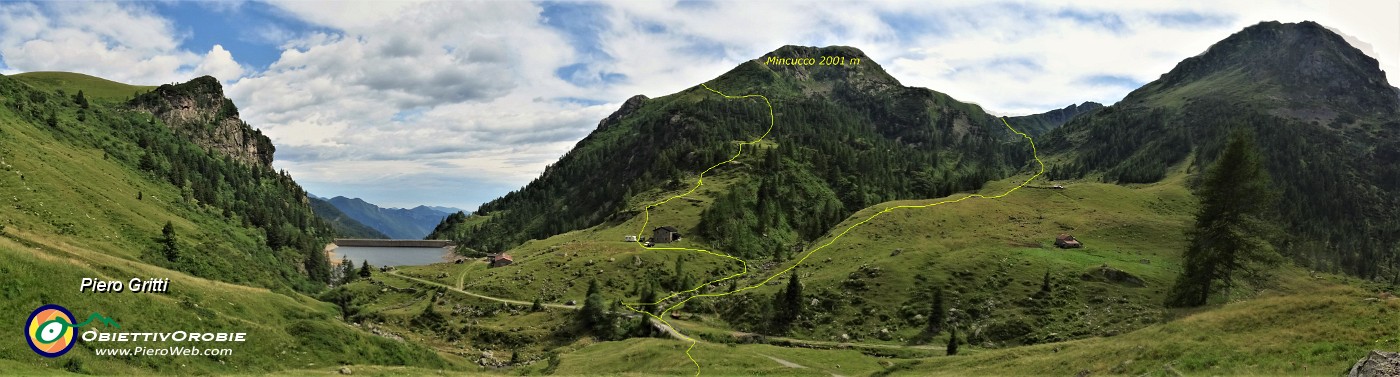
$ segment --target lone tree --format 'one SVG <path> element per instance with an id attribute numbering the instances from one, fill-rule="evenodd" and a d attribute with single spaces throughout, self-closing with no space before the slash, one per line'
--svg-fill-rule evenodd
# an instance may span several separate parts
<path id="1" fill-rule="evenodd" d="M 170 221 L 167 221 L 162 230 L 162 235 L 158 242 L 161 244 L 161 250 L 163 255 L 168 261 L 173 262 L 179 258 L 179 252 L 176 240 L 176 237 L 173 225 Z"/>
<path id="2" fill-rule="evenodd" d="M 798 276 L 798 272 L 795 268 L 791 273 L 788 285 L 777 295 L 775 309 L 773 315 L 773 324 L 775 329 L 778 334 L 786 333 L 794 322 L 800 317 L 803 311 L 803 294 L 801 285 Z"/>
<path id="3" fill-rule="evenodd" d="M 343 256 L 341 264 L 341 284 L 347 284 L 353 282 L 356 277 L 355 265 L 352 261 L 348 259 L 348 256 Z"/>
<path id="4" fill-rule="evenodd" d="M 641 305 L 638 307 L 643 311 L 649 313 L 655 313 L 658 308 L 657 302 L 658 298 L 653 282 L 647 282 L 642 289 L 639 301 Z"/>
<path id="5" fill-rule="evenodd" d="M 1277 228 L 1270 220 L 1277 196 L 1263 167 L 1260 155 L 1250 137 L 1238 131 L 1231 135 L 1219 158 L 1207 171 L 1198 192 L 1201 202 L 1195 225 L 1188 233 L 1190 239 L 1188 248 L 1184 254 L 1184 267 L 1169 295 L 1167 305 L 1181 307 L 1204 305 L 1213 292 L 1230 288 L 1239 272 L 1256 277 L 1261 272 L 1280 263 L 1282 259 L 1269 240 Z"/>
<path id="6" fill-rule="evenodd" d="M 372 276 L 372 268 L 368 261 L 364 260 L 362 265 L 358 273 L 361 278 L 368 278 Z"/>
<path id="7" fill-rule="evenodd" d="M 956 355 L 958 351 L 959 344 L 957 332 L 955 326 L 949 326 L 949 334 L 950 334 L 946 349 L 946 355 L 951 356 Z"/>
<path id="8" fill-rule="evenodd" d="M 583 328 L 596 333 L 601 326 L 606 323 L 606 314 L 602 297 L 601 297 L 596 280 L 591 280 L 586 295 L 583 306 L 577 315 L 580 323 Z"/>
<path id="9" fill-rule="evenodd" d="M 930 336 L 938 334 L 942 331 L 946 318 L 947 311 L 944 302 L 944 296 L 942 287 L 935 287 L 933 293 L 933 299 L 927 325 L 927 329 Z"/>
<path id="10" fill-rule="evenodd" d="M 74 102 L 82 108 L 87 110 L 89 107 L 89 103 L 85 96 L 83 91 L 79 90 L 74 96 Z"/>

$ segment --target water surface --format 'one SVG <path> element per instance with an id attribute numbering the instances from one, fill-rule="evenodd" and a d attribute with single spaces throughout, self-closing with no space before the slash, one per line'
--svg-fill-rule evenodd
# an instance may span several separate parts
<path id="1" fill-rule="evenodd" d="M 383 266 L 424 265 L 449 261 L 448 257 L 451 253 L 451 248 L 399 247 L 370 247 L 346 246 L 333 249 L 332 261 L 339 262 L 343 257 L 347 257 L 358 266 L 367 260 L 374 267 Z"/>

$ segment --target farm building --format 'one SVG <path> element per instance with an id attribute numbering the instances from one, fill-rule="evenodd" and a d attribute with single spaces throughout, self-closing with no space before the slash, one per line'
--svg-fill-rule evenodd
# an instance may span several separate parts
<path id="1" fill-rule="evenodd" d="M 624 237 L 624 242 L 637 242 L 638 240 L 637 236 L 633 235 L 628 235 Z"/>
<path id="2" fill-rule="evenodd" d="M 488 261 L 489 267 L 500 267 L 512 264 L 514 259 L 508 254 L 504 253 L 500 253 L 498 254 L 492 254 L 488 255 Z"/>
<path id="3" fill-rule="evenodd" d="M 1056 237 L 1055 246 L 1062 248 L 1078 248 L 1083 247 L 1081 243 L 1071 235 L 1067 233 L 1063 233 Z"/>
<path id="4" fill-rule="evenodd" d="M 653 234 L 653 241 L 656 243 L 666 243 L 678 241 L 682 238 L 680 233 L 676 228 L 669 226 L 665 226 L 654 229 Z"/>

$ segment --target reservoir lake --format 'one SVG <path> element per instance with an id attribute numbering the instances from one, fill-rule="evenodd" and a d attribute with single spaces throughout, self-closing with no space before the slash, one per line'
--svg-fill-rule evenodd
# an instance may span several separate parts
<path id="1" fill-rule="evenodd" d="M 331 262 L 338 263 L 346 257 L 358 266 L 367 261 L 374 267 L 389 266 L 424 265 L 435 263 L 447 262 L 454 259 L 451 248 L 413 247 L 370 247 L 347 246 L 333 248 Z"/>

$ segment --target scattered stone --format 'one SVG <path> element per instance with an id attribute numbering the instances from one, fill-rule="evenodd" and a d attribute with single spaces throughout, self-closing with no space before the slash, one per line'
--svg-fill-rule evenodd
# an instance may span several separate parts
<path id="1" fill-rule="evenodd" d="M 634 255 L 634 260 L 633 262 L 635 266 L 640 266 L 642 265 L 642 261 L 639 256 Z"/>
<path id="2" fill-rule="evenodd" d="M 892 257 L 896 256 L 902 253 L 902 248 L 897 248 L 892 251 L 890 255 Z"/>
<path id="3" fill-rule="evenodd" d="M 1093 269 L 1081 275 L 1081 279 L 1087 281 L 1100 281 L 1135 287 L 1144 287 L 1146 283 L 1142 279 L 1123 271 L 1110 267 L 1105 264 L 1099 268 Z"/>
<path id="4" fill-rule="evenodd" d="M 1092 373 L 1088 370 L 1086 369 L 1080 371 L 1075 375 L 1078 377 L 1086 377 L 1090 375 Z"/>
<path id="5" fill-rule="evenodd" d="M 339 368 L 339 373 L 342 375 L 352 375 L 353 371 L 347 366 L 341 366 L 343 367 Z"/>
<path id="6" fill-rule="evenodd" d="M 848 334 L 844 333 L 840 335 L 840 338 L 844 341 L 848 341 L 850 340 L 850 336 Z"/>
<path id="7" fill-rule="evenodd" d="M 1149 259 L 1140 259 L 1139 263 L 1140 262 L 1142 264 L 1149 264 L 1151 263 Z"/>
<path id="8" fill-rule="evenodd" d="M 568 300 L 565 304 L 565 305 L 572 306 L 576 305 L 576 301 L 574 300 Z"/>
<path id="9" fill-rule="evenodd" d="M 1349 377 L 1381 377 L 1400 376 L 1400 353 L 1374 350 L 1365 357 L 1360 360 L 1352 367 L 1347 375 Z"/>

